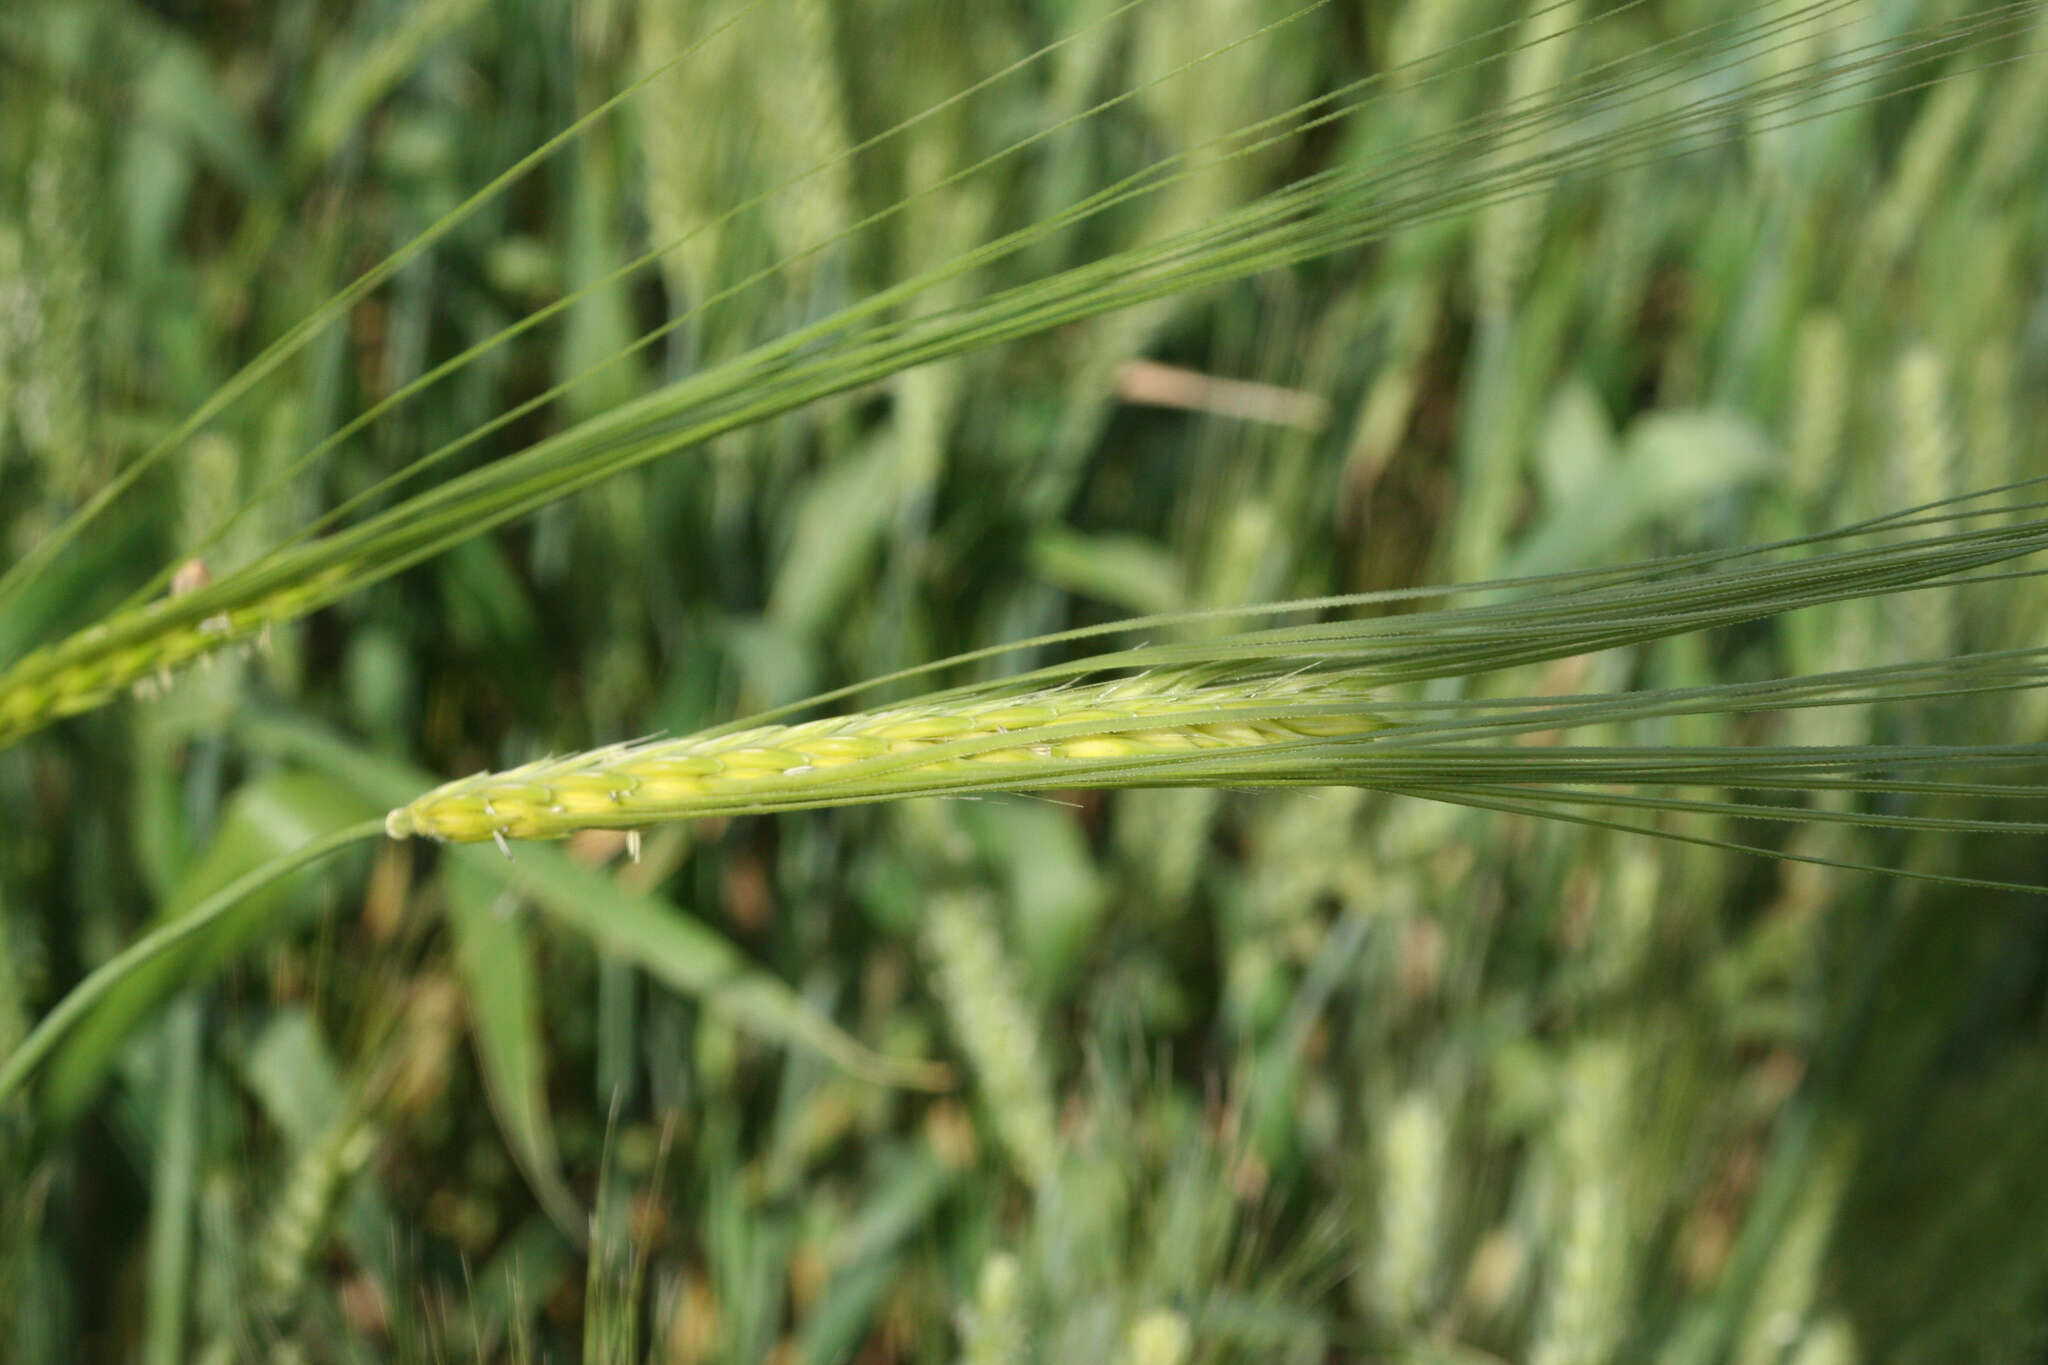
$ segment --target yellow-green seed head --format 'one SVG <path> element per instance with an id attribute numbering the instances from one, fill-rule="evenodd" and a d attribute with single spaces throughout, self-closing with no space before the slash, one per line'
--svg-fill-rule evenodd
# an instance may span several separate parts
<path id="1" fill-rule="evenodd" d="M 450 783 L 389 814 L 386 830 L 394 837 L 417 835 L 455 842 L 558 838 L 587 827 L 631 828 L 665 819 L 911 796 L 970 784 L 977 789 L 1088 784 L 1103 768 L 1365 734 L 1382 727 L 1354 686 L 1312 676 L 1222 682 L 1182 673 L 1157 673 L 1018 695 L 899 707 L 798 724 L 757 727 L 725 734 L 607 748 Z"/>

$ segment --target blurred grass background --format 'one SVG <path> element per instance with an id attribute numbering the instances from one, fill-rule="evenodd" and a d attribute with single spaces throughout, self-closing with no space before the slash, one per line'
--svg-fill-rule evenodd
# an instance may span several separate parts
<path id="1" fill-rule="evenodd" d="M 669 904 L 661 935 L 521 902 L 470 864 L 397 845 L 290 885 L 115 1002 L 0 1119 L 0 1357 L 8 1361 L 1275 1361 L 1794 1362 L 2039 1360 L 2048 1349 L 2048 928 L 2037 903 L 1346 792 L 1187 792 L 907 804 L 664 831 L 631 866 L 616 839 L 574 841 L 571 862 Z M 371 810 L 348 764 L 399 785 L 709 722 L 966 648 L 1127 614 L 1555 569 L 1784 536 L 2048 469 L 2048 58 L 1957 67 L 1892 98 L 1409 229 L 1380 245 L 922 368 L 628 474 L 446 555 L 229 661 L 0 753 L 0 1054 L 86 969 L 261 858 Z M 686 230 L 714 227 L 380 421 L 207 554 L 216 571 L 549 385 L 613 362 L 462 460 L 475 462 L 812 319 L 1129 173 L 1362 75 L 1392 73 L 1361 114 L 1194 177 L 962 285 L 983 290 L 1193 225 L 1306 169 L 1374 156 L 1745 8 L 1710 0 L 1528 8 L 1425 0 L 1320 6 L 1169 83 L 1143 84 L 1297 10 L 1294 0 L 1035 0 L 773 0 L 460 228 L 204 433 L 0 622 L 0 656 L 92 618 L 350 418 L 450 356 Z M 283 330 L 541 141 L 735 10 L 694 0 L 282 0 L 272 5 L 27 0 L 0 13 L 0 531 L 15 558 Z M 2000 591 L 1838 605 L 1759 627 L 1487 677 L 1502 696 L 1811 671 L 2038 639 L 2048 600 L 2031 578 Z M 868 1047 L 951 1058 L 962 1086 L 931 1096 L 857 1080 L 720 992 L 731 961 L 784 982 Z M 1959 12 L 1949 3 L 1855 5 L 1755 60 L 1795 68 Z M 1951 871 L 1987 856 L 1960 841 L 1810 825 L 1791 846 L 1820 856 Z M 2044 739 L 2048 709 L 2028 695 L 1951 700 L 1910 737 Z M 280 763 L 242 725 L 255 712 L 344 737 L 331 764 Z M 1788 721 L 1785 742 L 1858 744 L 1896 720 L 1845 709 Z M 866 140 L 1077 29 L 1078 39 L 884 144 Z M 785 259 L 789 267 L 621 360 L 638 333 Z M 1406 64 L 1465 40 L 1473 57 L 1550 35 L 1501 62 L 1419 80 Z M 1128 90 L 1137 96 L 964 180 L 951 173 Z M 1986 874 L 2042 881 L 2041 852 L 2021 842 Z M 1666 741 L 1736 742 L 1738 723 L 1691 719 Z M 1704 59 L 1671 97 L 1701 98 L 1731 77 Z M 835 166 L 719 225 L 720 214 L 827 161 Z"/>

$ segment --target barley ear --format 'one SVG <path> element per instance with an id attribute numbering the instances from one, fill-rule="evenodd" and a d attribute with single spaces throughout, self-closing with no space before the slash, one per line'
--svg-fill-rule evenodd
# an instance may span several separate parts
<path id="1" fill-rule="evenodd" d="M 922 934 L 923 947 L 935 970 L 935 988 L 994 1120 L 1002 1142 L 1022 1176 L 1036 1188 L 1051 1180 L 1059 1156 L 1051 1088 L 1037 1047 L 1038 1024 L 1022 1000 L 991 917 L 994 906 L 986 897 L 951 893 L 935 898 L 929 907 Z"/>
<path id="2" fill-rule="evenodd" d="M 1307 677 L 1249 682 L 1206 681 L 1200 673 L 1143 674 L 1102 683 L 957 701 L 939 700 L 791 725 L 771 725 L 655 743 L 618 745 L 451 782 L 388 814 L 384 829 L 394 838 L 421 836 L 452 842 L 562 838 L 582 828 L 630 828 L 661 820 L 881 800 L 967 789 L 1027 790 L 1066 785 L 1130 785 L 1134 767 L 1295 744 L 1311 738 L 1366 734 L 1384 723 L 1363 709 L 1361 692 L 1345 683 Z"/>
<path id="3" fill-rule="evenodd" d="M 958 1313 L 961 1342 L 960 1365 L 1021 1365 L 1029 1359 L 1030 1333 L 1023 1305 L 1023 1269 L 1017 1257 L 1006 1251 L 991 1252 L 981 1266 L 973 1302 Z"/>

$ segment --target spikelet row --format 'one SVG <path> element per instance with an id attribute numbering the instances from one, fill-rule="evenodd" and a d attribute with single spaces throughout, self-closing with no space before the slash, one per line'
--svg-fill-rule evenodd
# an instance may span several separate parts
<path id="1" fill-rule="evenodd" d="M 206 616 L 178 621 L 167 614 L 176 599 L 167 597 L 73 636 L 59 644 L 27 654 L 0 678 L 0 745 L 61 718 L 90 710 L 128 690 L 147 696 L 166 688 L 177 668 L 214 656 L 232 644 L 262 641 L 273 626 L 286 623 L 336 596 L 336 585 L 348 579 L 351 567 L 338 564 L 297 583 Z"/>
<path id="2" fill-rule="evenodd" d="M 1349 684 L 1306 676 L 1233 683 L 1202 681 L 1185 672 L 1156 674 L 982 700 L 890 708 L 800 724 L 764 726 L 721 735 L 615 746 L 451 782 L 390 813 L 385 826 L 394 839 L 417 835 L 453 842 L 561 838 L 586 827 L 631 828 L 662 820 L 757 809 L 918 794 L 955 785 L 1037 787 L 1062 785 L 1137 759 L 1243 749 L 1369 732 L 1383 723 L 1363 710 L 1364 695 Z"/>
<path id="3" fill-rule="evenodd" d="M 1020 1175 L 1035 1188 L 1044 1188 L 1055 1176 L 1060 1150 L 1053 1090 L 1038 1041 L 1037 1020 L 1021 994 L 993 918 L 995 909 L 989 898 L 964 893 L 933 896 L 927 903 L 920 938 L 952 1031 L 971 1066 L 976 1084 L 988 1108 L 996 1132 Z"/>

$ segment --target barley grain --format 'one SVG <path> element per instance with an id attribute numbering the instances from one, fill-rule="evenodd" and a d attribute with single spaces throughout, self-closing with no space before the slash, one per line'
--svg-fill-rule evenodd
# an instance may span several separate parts
<path id="1" fill-rule="evenodd" d="M 1631 1245 L 1626 1155 L 1636 1119 L 1632 1106 L 1634 1059 L 1630 1042 L 1618 1037 L 1596 1037 L 1576 1044 L 1565 1065 L 1565 1108 L 1557 1129 L 1557 1170 L 1560 1198 L 1550 1268 L 1538 1328 L 1528 1359 L 1538 1365 L 1605 1365 L 1619 1346 L 1639 1251 Z"/>
<path id="2" fill-rule="evenodd" d="M 1960 159 L 1959 154 L 1977 121 L 1977 106 L 1986 83 L 1982 71 L 1968 71 L 1936 87 L 1929 94 L 1900 153 L 1898 165 L 1884 196 L 1868 219 L 1862 242 L 1863 255 L 1856 262 L 1851 287 L 1867 290 L 1894 269 L 1920 233 L 1951 182 L 1950 178 Z"/>
<path id="3" fill-rule="evenodd" d="M 1505 198 L 1488 206 L 1479 216 L 1474 247 L 1474 284 L 1481 311 L 1490 317 L 1507 317 L 1532 270 L 1549 204 L 1549 188 L 1546 183 L 1535 193 Z M 1557 86 L 1568 70 L 1579 19 L 1576 3 L 1533 4 L 1518 31 L 1518 48 L 1510 61 L 1507 81 L 1506 108 L 1516 110 L 1531 108 L 1543 94 Z M 1495 156 L 1496 164 L 1509 164 L 1514 153 L 1500 152 Z"/>
<path id="4" fill-rule="evenodd" d="M 121 615 L 26 656 L 0 676 L 0 747 L 61 718 L 90 710 L 130 689 L 144 695 L 167 688 L 174 669 L 216 655 L 227 646 L 245 643 L 260 649 L 276 623 L 290 621 L 334 598 L 355 569 L 338 564 L 305 579 L 212 611 L 196 610 L 190 600 L 163 599 Z"/>
<path id="5" fill-rule="evenodd" d="M 1852 1323 L 1846 1315 L 1838 1313 L 1827 1317 L 1803 1334 L 1788 1360 L 1788 1365 L 1856 1365 L 1862 1357 Z"/>
<path id="6" fill-rule="evenodd" d="M 746 96 L 742 74 L 731 63 L 689 62 L 667 74 L 643 96 L 647 114 L 639 136 L 646 172 L 645 207 L 657 241 L 673 244 L 659 261 L 671 298 L 695 303 L 714 293 L 724 241 L 723 211 L 728 184 L 735 178 L 738 155 L 732 130 L 719 125 L 706 129 L 692 115 L 700 109 L 729 107 Z M 639 0 L 638 41 L 647 52 L 680 52 L 686 43 L 685 13 L 673 0 Z"/>
<path id="7" fill-rule="evenodd" d="M 960 1311 L 961 1365 L 1020 1365 L 1029 1358 L 1030 1335 L 1023 1308 L 1023 1269 L 1017 1257 L 1007 1251 L 992 1252 L 982 1264 L 973 1303 Z"/>
<path id="8" fill-rule="evenodd" d="M 1853 1179 L 1860 1145 L 1853 1131 L 1831 1133 L 1802 1181 L 1783 1231 L 1779 1234 L 1747 1310 L 1731 1358 L 1734 1365 L 1764 1365 L 1784 1358 L 1791 1343 L 1805 1339 L 1824 1295 L 1831 1241 L 1836 1237 L 1841 1205 Z"/>
<path id="9" fill-rule="evenodd" d="M 1986 114 L 1985 129 L 1977 147 L 1978 167 L 1983 192 L 1992 197 L 2009 192 L 2015 181 L 2027 173 L 2030 162 L 2039 163 L 2043 150 L 2039 130 L 2048 124 L 2048 63 L 2035 61 L 2022 64 L 1998 88 Z M 2032 51 L 2039 52 L 2048 42 L 2048 11 L 2040 11 L 2025 42 Z"/>
<path id="10" fill-rule="evenodd" d="M 23 234 L 13 223 L 0 219 L 0 458 L 8 457 L 16 437 L 19 372 L 28 359 L 38 323 L 35 287 L 24 265 Z"/>
<path id="11" fill-rule="evenodd" d="M 704 738 L 614 746 L 452 782 L 389 814 L 386 828 L 394 839 L 416 835 L 457 842 L 560 838 L 589 827 L 631 828 L 651 822 L 726 812 L 906 796 L 963 785 L 1039 788 L 1086 781 L 1092 770 L 1153 758 L 1254 748 L 1369 732 L 1380 723 L 1362 710 L 1362 694 L 1344 684 L 1297 676 L 1253 684 L 1208 682 L 1172 672 L 967 703 L 899 707 L 798 724 L 765 726 Z"/>
<path id="12" fill-rule="evenodd" d="M 1019 993 L 992 916 L 993 905 L 986 899 L 966 893 L 937 896 L 928 908 L 921 937 L 935 973 L 935 985 L 960 1046 L 970 1060 L 976 1081 L 1004 1146 L 1022 1176 L 1034 1187 L 1044 1187 L 1053 1177 L 1059 1153 L 1051 1085 L 1036 1044 L 1038 1025 Z"/>
<path id="13" fill-rule="evenodd" d="M 365 1164 L 376 1146 L 375 1132 L 352 1115 L 329 1128 L 299 1153 L 271 1211 L 257 1253 L 257 1269 L 262 1301 L 274 1311 L 286 1311 L 298 1294 L 322 1239 L 327 1235 L 335 1209 L 350 1178 Z"/>
<path id="14" fill-rule="evenodd" d="M 1834 472 L 1850 408 L 1849 378 L 1853 359 L 1847 328 L 1837 313 L 1823 312 L 1807 317 L 1799 332 L 1795 359 L 1788 438 L 1787 469 L 1789 484 L 1805 506 L 1818 512 L 1822 507 Z"/>
<path id="15" fill-rule="evenodd" d="M 1900 356 L 1893 374 L 1895 436 L 1887 473 L 1893 500 L 1903 506 L 1916 506 L 1948 497 L 1954 485 L 1960 444 L 1951 410 L 1950 368 L 1942 353 L 1930 345 L 1920 343 Z M 1903 659 L 1939 658 L 1956 648 L 1959 599 L 1955 589 L 1931 589 L 1908 597 L 1896 605 L 1889 639 L 1896 658 Z"/>
<path id="16" fill-rule="evenodd" d="M 1440 1286 L 1441 1240 L 1445 1226 L 1446 1154 L 1453 1149 L 1442 1103 L 1427 1090 L 1418 1088 L 1399 1098 L 1386 1115 L 1378 1136 L 1379 1164 L 1382 1175 L 1373 1265 L 1366 1288 L 1373 1306 L 1390 1321 L 1406 1325 L 1423 1319 L 1434 1305 Z"/>
<path id="17" fill-rule="evenodd" d="M 1126 1336 L 1123 1358 L 1129 1365 L 1184 1365 L 1192 1353 L 1193 1341 L 1188 1321 L 1183 1315 L 1169 1308 L 1156 1308 L 1143 1314 L 1133 1322 Z"/>
<path id="18" fill-rule="evenodd" d="M 41 137 L 27 179 L 25 201 L 27 282 L 35 297 L 35 314 L 14 397 L 16 422 L 25 447 L 35 457 L 46 484 L 70 500 L 85 497 L 101 474 L 95 431 L 96 349 L 92 343 L 101 290 L 93 255 L 95 228 L 97 133 L 85 109 L 73 98 L 59 97 L 45 110 Z"/>

